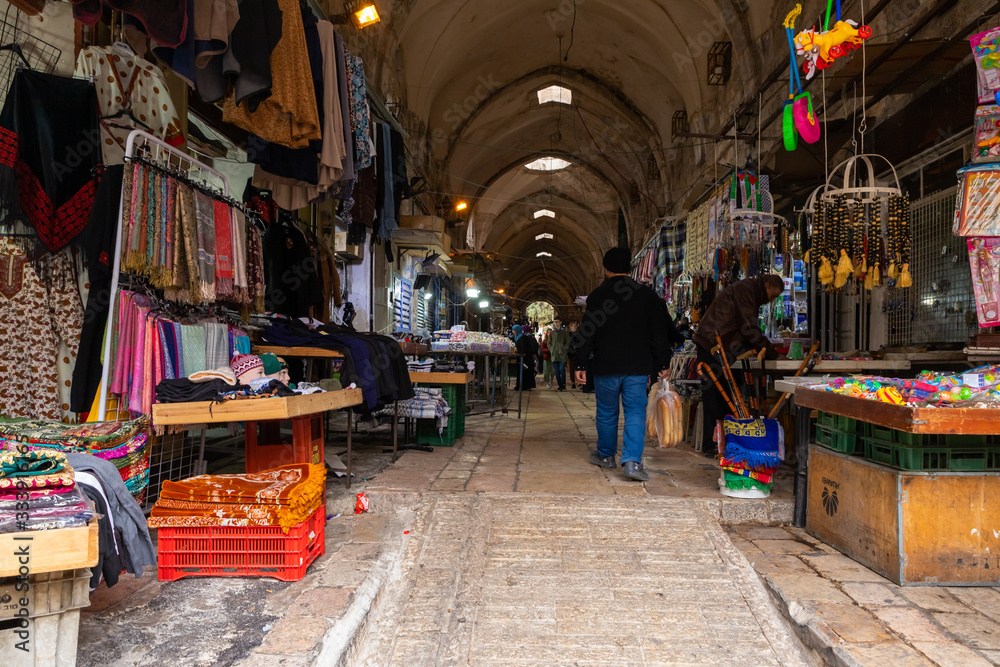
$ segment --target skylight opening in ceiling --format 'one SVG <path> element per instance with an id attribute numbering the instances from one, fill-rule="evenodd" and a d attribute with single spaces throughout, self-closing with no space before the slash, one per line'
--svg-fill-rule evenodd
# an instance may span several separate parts
<path id="1" fill-rule="evenodd" d="M 535 211 L 533 215 L 535 220 L 541 217 L 546 217 L 555 218 L 556 216 L 554 212 L 550 210 L 546 209 L 540 209 L 542 210 Z"/>
<path id="2" fill-rule="evenodd" d="M 539 104 L 553 103 L 559 103 L 568 105 L 572 105 L 572 90 L 558 85 L 552 85 L 538 90 L 537 93 Z"/>
<path id="3" fill-rule="evenodd" d="M 542 251 L 537 253 L 536 252 L 536 257 L 552 257 L 551 253 L 545 252 L 546 251 Z"/>
<path id="4" fill-rule="evenodd" d="M 550 240 L 554 239 L 554 235 L 550 233 L 542 233 L 535 236 L 535 240 L 538 241 L 545 239 Z"/>
<path id="5" fill-rule="evenodd" d="M 548 156 L 538 158 L 524 165 L 527 169 L 535 171 L 554 171 L 564 169 L 572 163 L 561 158 Z"/>

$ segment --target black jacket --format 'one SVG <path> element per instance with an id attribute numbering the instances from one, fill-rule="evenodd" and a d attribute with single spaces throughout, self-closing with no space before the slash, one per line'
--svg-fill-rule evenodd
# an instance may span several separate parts
<path id="1" fill-rule="evenodd" d="M 766 359 L 775 359 L 779 354 L 764 334 L 760 327 L 759 314 L 760 307 L 768 303 L 767 292 L 763 278 L 757 277 L 742 280 L 731 285 L 720 292 L 700 320 L 697 331 L 693 337 L 694 342 L 707 351 L 717 344 L 715 337 L 717 332 L 728 355 L 737 355 L 749 349 L 766 349 Z"/>
<path id="2" fill-rule="evenodd" d="M 661 300 L 653 290 L 626 276 L 616 276 L 606 280 L 587 298 L 587 307 L 579 333 L 580 352 L 584 357 L 593 352 L 592 371 L 593 375 L 649 375 L 669 367 L 671 350 L 666 324 L 665 309 Z"/>

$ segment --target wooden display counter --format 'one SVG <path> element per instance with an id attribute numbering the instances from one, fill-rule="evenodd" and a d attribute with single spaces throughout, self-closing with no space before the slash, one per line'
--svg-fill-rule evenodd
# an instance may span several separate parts
<path id="1" fill-rule="evenodd" d="M 418 372 L 410 371 L 409 376 L 411 383 L 418 384 L 453 385 L 467 385 L 471 380 L 471 373 L 439 372 Z"/>
<path id="2" fill-rule="evenodd" d="M 856 398 L 822 390 L 800 387 L 795 390 L 795 402 L 797 406 L 816 409 L 885 427 L 918 434 L 994 434 L 1000 431 L 1000 409 L 952 408 L 918 408 Z"/>
<path id="3" fill-rule="evenodd" d="M 98 521 L 95 517 L 87 526 L 82 527 L 12 533 L 0 535 L 0 578 L 18 575 L 21 565 L 27 565 L 30 575 L 94 567 L 97 563 L 99 554 L 98 531 Z M 26 564 L 19 562 L 18 552 L 25 547 L 28 549 L 28 560 Z"/>
<path id="4" fill-rule="evenodd" d="M 1000 586 L 1000 503 L 1000 472 L 916 472 L 899 470 L 833 451 L 817 445 L 810 445 L 806 528 L 808 532 L 899 585 L 963 585 Z"/>

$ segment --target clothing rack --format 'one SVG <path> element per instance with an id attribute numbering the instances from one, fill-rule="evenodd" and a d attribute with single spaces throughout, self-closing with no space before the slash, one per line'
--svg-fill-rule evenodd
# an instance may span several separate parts
<path id="1" fill-rule="evenodd" d="M 128 135 L 125 154 L 126 160 L 133 158 L 141 151 L 147 151 L 147 159 L 164 165 L 166 169 L 176 169 L 191 179 L 209 177 L 217 179 L 221 184 L 223 196 L 229 197 L 229 181 L 225 175 L 151 135 L 141 130 L 134 130 Z M 111 302 L 104 334 L 102 376 L 98 391 L 99 395 L 99 403 L 97 421 L 105 421 L 106 417 L 113 326 L 118 302 L 119 276 L 121 268 L 122 221 L 125 192 L 124 187 L 120 201 L 110 293 Z"/>

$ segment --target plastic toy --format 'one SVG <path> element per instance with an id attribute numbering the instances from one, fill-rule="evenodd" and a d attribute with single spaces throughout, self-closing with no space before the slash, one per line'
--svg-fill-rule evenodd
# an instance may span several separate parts
<path id="1" fill-rule="evenodd" d="M 985 104 L 995 100 L 1000 105 L 1000 29 L 994 28 L 987 31 L 975 34 L 970 37 L 970 44 L 972 49 L 977 71 L 978 93 L 978 100 L 980 104 Z"/>
<path id="2" fill-rule="evenodd" d="M 785 150 L 792 151 L 797 148 L 799 135 L 808 143 L 816 143 L 821 135 L 820 123 L 813 110 L 810 93 L 803 91 L 796 62 L 796 50 L 794 42 L 794 21 L 801 13 L 801 5 L 797 4 L 793 10 L 787 15 L 783 23 L 789 45 L 790 55 L 789 96 L 783 110 L 783 137 Z"/>
<path id="3" fill-rule="evenodd" d="M 797 54 L 804 56 L 803 71 L 807 79 L 811 79 L 817 71 L 825 69 L 832 65 L 836 59 L 847 55 L 853 50 L 860 48 L 864 40 L 872 36 L 872 29 L 868 25 L 859 26 L 854 20 L 841 20 L 841 11 L 840 0 L 836 4 L 836 21 L 831 29 L 830 22 L 833 6 L 833 0 L 828 0 L 827 12 L 823 32 L 818 31 L 814 28 L 804 30 L 794 37 L 793 43 Z"/>

